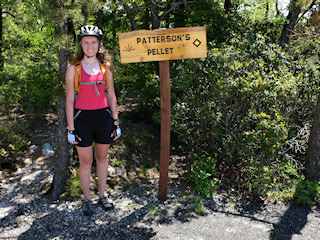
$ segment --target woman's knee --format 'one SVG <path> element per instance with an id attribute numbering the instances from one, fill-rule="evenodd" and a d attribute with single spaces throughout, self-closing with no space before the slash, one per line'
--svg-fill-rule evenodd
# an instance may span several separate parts
<path id="1" fill-rule="evenodd" d="M 107 154 L 96 154 L 95 157 L 95 159 L 98 164 L 102 164 L 107 163 Z"/>
<path id="2" fill-rule="evenodd" d="M 106 163 L 107 161 L 107 157 L 110 145 L 104 144 L 96 144 L 95 152 L 94 155 L 95 153 L 95 158 L 98 164 L 99 163 Z"/>
<path id="3" fill-rule="evenodd" d="M 80 167 L 83 168 L 87 169 L 91 169 L 92 164 L 93 160 L 92 158 L 81 158 L 80 156 Z"/>
<path id="4" fill-rule="evenodd" d="M 90 147 L 77 147 L 78 154 L 80 162 L 80 167 L 83 168 L 87 168 L 85 169 L 91 168 L 93 160 L 93 153 L 92 146 L 88 146 Z"/>

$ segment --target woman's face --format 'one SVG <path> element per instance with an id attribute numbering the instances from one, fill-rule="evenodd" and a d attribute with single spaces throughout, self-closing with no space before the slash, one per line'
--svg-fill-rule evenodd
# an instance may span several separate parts
<path id="1" fill-rule="evenodd" d="M 99 42 L 97 38 L 98 37 L 92 36 L 86 36 L 82 38 L 81 43 L 82 48 L 84 53 L 87 57 L 91 57 L 96 56 L 97 53 L 99 48 Z"/>

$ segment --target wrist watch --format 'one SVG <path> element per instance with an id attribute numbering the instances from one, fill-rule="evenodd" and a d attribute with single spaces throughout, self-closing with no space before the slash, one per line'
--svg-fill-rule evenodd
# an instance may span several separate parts
<path id="1" fill-rule="evenodd" d="M 114 123 L 116 121 L 120 123 L 120 119 L 118 118 L 113 119 Z"/>

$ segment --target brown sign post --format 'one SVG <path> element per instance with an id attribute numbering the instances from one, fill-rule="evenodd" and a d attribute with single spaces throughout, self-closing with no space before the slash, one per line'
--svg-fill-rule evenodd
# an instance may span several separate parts
<path id="1" fill-rule="evenodd" d="M 167 199 L 167 193 L 168 175 L 170 152 L 170 122 L 171 112 L 170 89 L 170 75 L 169 60 L 173 60 L 191 58 L 205 58 L 207 55 L 207 50 L 206 27 L 186 27 L 184 28 L 148 30 L 139 30 L 126 33 L 120 33 L 119 36 L 120 54 L 122 63 L 146 62 L 153 61 L 159 61 L 160 88 L 161 106 L 161 135 L 160 158 L 160 174 L 158 199 L 163 201 Z"/>

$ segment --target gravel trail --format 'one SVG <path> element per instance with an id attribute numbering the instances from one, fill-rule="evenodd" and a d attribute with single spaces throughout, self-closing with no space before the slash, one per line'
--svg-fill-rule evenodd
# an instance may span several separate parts
<path id="1" fill-rule="evenodd" d="M 318 208 L 307 208 L 296 204 L 286 205 L 282 204 L 268 205 L 253 203 L 228 203 L 226 199 L 219 195 L 203 200 L 201 210 L 197 210 L 197 201 L 188 197 L 180 190 L 179 185 L 172 178 L 168 187 L 168 200 L 163 202 L 157 200 L 158 180 L 154 179 L 148 182 L 134 186 L 125 192 L 121 187 L 110 192 L 116 206 L 112 211 L 104 212 L 96 203 L 98 198 L 94 198 L 94 217 L 84 217 L 80 209 L 81 199 L 71 201 L 61 200 L 50 202 L 40 196 L 43 190 L 52 178 L 52 173 L 44 160 L 36 163 L 32 161 L 14 175 L 3 179 L 0 185 L 0 239 L 111 239 L 154 239 L 182 239 L 186 240 L 197 239 L 230 239 L 234 240 L 249 239 L 293 240 L 320 239 L 320 213 Z"/>

